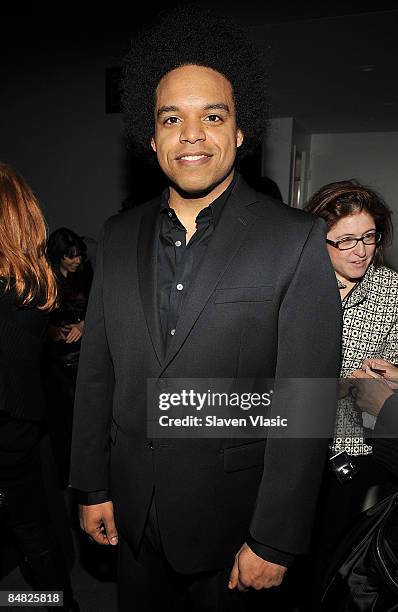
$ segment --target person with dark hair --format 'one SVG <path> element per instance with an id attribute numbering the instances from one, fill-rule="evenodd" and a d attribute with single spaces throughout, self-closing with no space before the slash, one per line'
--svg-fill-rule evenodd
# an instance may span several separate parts
<path id="1" fill-rule="evenodd" d="M 47 244 L 47 255 L 57 281 L 58 295 L 58 307 L 52 311 L 48 328 L 48 337 L 46 345 L 46 360 L 45 377 L 47 394 L 48 416 L 50 430 L 62 485 L 66 487 L 69 481 L 70 461 L 70 453 L 74 399 L 78 361 L 80 352 L 81 338 L 83 334 L 85 315 L 92 277 L 92 267 L 86 259 L 86 245 L 76 233 L 66 228 L 59 228 L 50 234 Z"/>
<path id="2" fill-rule="evenodd" d="M 131 48 L 124 61 L 123 100 L 123 107 L 127 137 L 133 150 L 145 155 L 150 155 L 149 145 L 153 137 L 153 117 L 154 93 L 163 77 L 172 70 L 184 66 L 195 65 L 209 68 L 223 75 L 229 83 L 233 83 L 234 107 L 239 127 L 244 136 L 244 144 L 237 149 L 240 157 L 251 153 L 257 146 L 268 124 L 268 105 L 266 97 L 267 79 L 265 63 L 256 49 L 254 58 L 252 45 L 249 40 L 247 32 L 239 29 L 226 18 L 219 15 L 216 9 L 207 10 L 199 7 L 184 7 L 180 6 L 171 14 L 167 11 L 159 16 L 158 24 L 151 28 L 144 29 L 136 35 Z"/>
<path id="3" fill-rule="evenodd" d="M 240 159 L 237 168 L 240 174 L 250 186 L 257 191 L 278 200 L 283 201 L 282 195 L 277 183 L 274 180 L 267 176 L 262 176 L 262 141 L 260 144 L 250 155 L 247 155 Z"/>
<path id="4" fill-rule="evenodd" d="M 395 578 L 398 568 L 398 392 L 398 367 L 385 359 L 371 358 L 364 361 L 361 368 L 352 373 L 350 380 L 357 408 L 375 419 L 374 429 L 371 433 L 372 451 L 373 460 L 385 473 L 389 479 L 389 490 L 385 487 L 378 500 L 374 497 L 367 509 L 358 516 L 341 542 L 338 543 L 329 562 L 322 589 L 321 610 L 332 611 L 355 610 L 353 609 L 392 611 L 397 609 L 397 583 Z"/>
<path id="5" fill-rule="evenodd" d="M 119 610 L 284 610 L 280 588 L 286 569 L 307 548 L 326 448 L 325 440 L 275 440 L 236 438 L 231 431 L 223 439 L 161 439 L 147 434 L 147 381 L 154 378 L 158 389 L 167 389 L 172 379 L 241 379 L 337 377 L 339 360 L 340 306 L 333 271 L 324 248 L 325 232 L 324 223 L 253 191 L 235 171 L 236 155 L 244 155 L 262 134 L 267 121 L 263 69 L 247 35 L 212 12 L 180 7 L 138 36 L 126 58 L 124 92 L 127 131 L 135 146 L 154 153 L 169 185 L 160 197 L 107 220 L 99 244 L 95 274 L 87 314 L 76 391 L 71 480 L 81 502 L 81 526 L 98 544 L 119 545 Z M 296 415 L 308 416 L 312 397 L 290 394 L 285 399 Z M 335 397 L 324 396 L 323 420 L 333 423 Z M 287 407 L 276 401 L 273 409 L 283 411 Z"/>
<path id="6" fill-rule="evenodd" d="M 45 256 L 46 226 L 36 198 L 24 179 L 9 165 L 0 162 L 0 499 L 2 526 L 2 539 L 4 544 L 7 528 L 11 531 L 19 555 L 20 565 L 25 577 L 33 588 L 42 591 L 62 590 L 64 597 L 63 610 L 79 610 L 73 597 L 69 574 L 64 556 L 52 525 L 44 475 L 51 466 L 43 465 L 43 457 L 51 461 L 51 453 L 41 453 L 45 429 L 45 398 L 42 386 L 41 362 L 48 318 L 56 304 L 57 292 L 56 280 Z M 52 610 L 58 601 L 49 595 L 42 607 Z M 62 523 L 62 514 L 58 513 L 57 520 Z"/>
<path id="7" fill-rule="evenodd" d="M 355 395 L 350 378 L 360 370 L 364 360 L 382 358 L 398 365 L 398 273 L 383 265 L 384 248 L 390 244 L 393 232 L 391 212 L 381 197 L 373 190 L 355 180 L 346 180 L 325 185 L 314 194 L 304 210 L 324 219 L 327 225 L 327 236 L 326 245 L 335 273 L 343 308 L 342 358 L 340 375 L 342 379 L 333 441 L 330 446 L 330 467 L 340 464 L 341 470 L 329 469 L 324 480 L 314 538 L 316 553 L 321 573 L 327 565 L 332 552 L 364 507 L 370 487 L 383 483 L 387 476 L 373 459 L 370 435 L 376 419 L 356 406 Z M 342 469 L 347 476 L 342 483 Z"/>

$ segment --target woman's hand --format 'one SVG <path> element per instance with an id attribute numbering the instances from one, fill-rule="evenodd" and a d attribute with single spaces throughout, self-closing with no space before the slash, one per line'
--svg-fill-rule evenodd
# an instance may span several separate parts
<path id="1" fill-rule="evenodd" d="M 72 324 L 65 326 L 65 329 L 67 333 L 65 340 L 66 343 L 71 343 L 76 342 L 83 336 L 84 321 L 80 321 L 80 322 Z"/>
<path id="2" fill-rule="evenodd" d="M 66 337 L 66 334 L 64 328 L 49 324 L 48 329 L 48 334 L 50 338 L 54 341 L 64 341 Z"/>

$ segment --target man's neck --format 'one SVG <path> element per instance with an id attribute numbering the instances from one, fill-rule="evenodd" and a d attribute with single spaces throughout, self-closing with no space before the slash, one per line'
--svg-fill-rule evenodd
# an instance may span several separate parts
<path id="1" fill-rule="evenodd" d="M 230 185 L 234 177 L 234 172 L 233 170 L 227 178 L 203 196 L 195 197 L 190 197 L 189 194 L 184 194 L 180 192 L 174 187 L 170 185 L 169 194 L 169 205 L 175 212 L 182 224 L 188 229 L 188 226 L 195 227 L 195 220 L 199 213 L 217 199 Z"/>

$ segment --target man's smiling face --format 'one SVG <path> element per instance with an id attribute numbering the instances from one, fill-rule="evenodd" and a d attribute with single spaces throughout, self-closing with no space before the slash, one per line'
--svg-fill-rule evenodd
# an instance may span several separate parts
<path id="1" fill-rule="evenodd" d="M 155 133 L 151 143 L 163 171 L 171 182 L 181 191 L 189 195 L 204 194 L 215 190 L 220 193 L 225 189 L 232 179 L 236 151 L 243 141 L 243 134 L 236 124 L 236 117 L 232 86 L 223 75 L 210 68 L 194 65 L 186 65 L 171 71 L 162 78 L 156 90 L 155 123 Z"/>

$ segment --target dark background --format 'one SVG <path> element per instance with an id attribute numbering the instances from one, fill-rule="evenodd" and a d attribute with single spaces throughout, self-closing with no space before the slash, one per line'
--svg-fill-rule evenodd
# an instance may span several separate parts
<path id="1" fill-rule="evenodd" d="M 106 112 L 106 73 L 119 66 L 134 32 L 157 15 L 161 5 L 152 3 L 123 6 L 113 3 L 106 6 L 61 2 L 46 8 L 38 3 L 2 9 L 0 47 L 0 159 L 14 165 L 23 173 L 38 195 L 51 228 L 65 224 L 80 233 L 96 237 L 104 219 L 127 205 L 134 204 L 156 192 L 161 184 L 159 177 L 143 180 L 143 161 L 134 159 L 126 152 L 121 115 Z M 396 2 L 362 3 L 326 3 L 304 6 L 297 2 L 229 3 L 222 0 L 216 5 L 240 21 L 264 50 L 269 68 L 269 97 L 271 117 L 293 117 L 308 134 L 326 133 L 398 132 L 398 81 L 396 77 L 398 53 L 398 7 Z M 212 5 L 204 0 L 193 4 Z"/>

